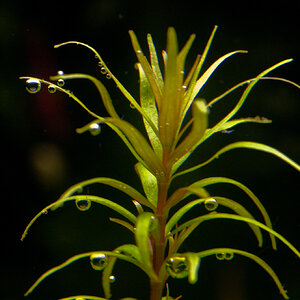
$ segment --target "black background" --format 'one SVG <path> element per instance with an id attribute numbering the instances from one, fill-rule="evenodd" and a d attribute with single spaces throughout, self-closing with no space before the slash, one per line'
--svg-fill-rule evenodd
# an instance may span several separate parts
<path id="1" fill-rule="evenodd" d="M 286 58 L 294 58 L 293 62 L 273 72 L 273 76 L 281 76 L 299 83 L 300 44 L 299 39 L 299 2 L 228 3 L 181 1 L 88 1 L 73 2 L 61 1 L 44 2 L 32 1 L 6 1 L 0 5 L 0 26 L 1 72 L 0 88 L 2 199 L 1 227 L 2 231 L 2 280 L 1 299 L 23 299 L 23 294 L 40 274 L 71 256 L 85 251 L 111 249 L 123 243 L 134 242 L 131 236 L 116 224 L 110 224 L 107 217 L 116 216 L 107 209 L 95 206 L 87 212 L 78 212 L 72 204 L 41 217 L 33 227 L 24 242 L 19 242 L 22 232 L 34 214 L 58 198 L 67 187 L 79 181 L 98 176 L 114 177 L 140 189 L 133 167 L 135 162 L 126 148 L 113 132 L 104 127 L 100 135 L 93 137 L 88 134 L 76 135 L 75 129 L 92 120 L 78 105 L 58 93 L 50 95 L 44 87 L 40 93 L 31 95 L 26 92 L 24 82 L 17 78 L 23 75 L 36 76 L 46 79 L 62 68 L 66 73 L 76 72 L 89 73 L 102 79 L 110 91 L 118 112 L 127 120 L 138 123 L 138 114 L 128 104 L 112 83 L 103 77 L 92 54 L 85 49 L 76 46 L 54 49 L 52 45 L 69 40 L 83 41 L 97 49 L 111 70 L 134 96 L 138 98 L 138 77 L 133 65 L 136 61 L 127 32 L 130 28 L 135 31 L 146 54 L 146 33 L 151 32 L 159 52 L 165 47 L 166 31 L 169 25 L 176 28 L 181 47 L 192 32 L 197 35 L 186 66 L 190 67 L 195 56 L 202 51 L 214 25 L 219 27 L 205 65 L 206 67 L 223 54 L 238 49 L 247 49 L 249 53 L 232 57 L 218 69 L 204 89 L 201 96 L 209 100 L 240 81 L 253 77 L 266 68 Z M 211 176 L 227 176 L 245 183 L 262 200 L 273 221 L 275 229 L 299 248 L 299 173 L 279 160 L 266 154 L 245 150 L 234 150 L 200 171 L 176 181 L 176 185 L 186 185 L 196 179 Z M 203 161 L 225 144 L 238 140 L 253 140 L 271 145 L 299 162 L 300 158 L 299 127 L 299 90 L 285 83 L 265 81 L 257 85 L 238 116 L 242 117 L 259 115 L 272 119 L 273 123 L 268 125 L 244 124 L 232 133 L 220 135 L 197 151 L 186 165 Z M 185 295 L 182 299 L 224 300 L 282 299 L 269 275 L 254 263 L 242 258 L 237 258 L 229 262 L 219 262 L 209 257 L 202 263 L 199 273 L 199 283 L 190 287 L 186 280 L 170 282 L 171 296 Z M 188 241 L 183 251 L 199 251 L 211 247 L 231 246 L 249 250 L 265 259 L 276 271 L 292 299 L 300 299 L 299 259 L 279 241 L 277 251 L 272 251 L 266 234 L 264 248 L 259 249 L 249 228 L 223 221 L 204 225 Z M 92 294 L 102 296 L 101 275 L 90 268 L 88 261 L 82 260 L 46 279 L 28 299 L 56 299 L 77 294 Z M 116 271 L 117 281 L 113 285 L 114 299 L 131 296 L 147 300 L 148 284 L 143 272 L 120 262 Z M 106 115 L 93 85 L 79 80 L 65 83 L 85 103 L 101 115 Z M 243 203 L 258 219 L 262 219 L 248 198 L 237 190 L 221 185 L 211 193 L 231 196 Z M 235 102 L 233 97 L 217 105 L 211 111 L 211 124 L 221 118 Z M 121 194 L 102 187 L 94 187 L 86 191 L 122 201 Z"/>

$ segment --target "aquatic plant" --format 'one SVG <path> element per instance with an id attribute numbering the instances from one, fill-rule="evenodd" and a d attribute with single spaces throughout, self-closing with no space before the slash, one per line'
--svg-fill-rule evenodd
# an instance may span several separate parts
<path id="1" fill-rule="evenodd" d="M 120 245 L 115 249 L 94 251 L 76 255 L 43 274 L 29 289 L 25 295 L 29 294 L 47 277 L 76 261 L 88 257 L 92 268 L 102 272 L 102 282 L 105 298 L 83 295 L 72 296 L 64 299 L 108 299 L 112 297 L 111 284 L 114 280 L 113 269 L 119 259 L 133 264 L 145 272 L 150 279 L 150 300 L 171 299 L 167 281 L 170 276 L 178 279 L 187 278 L 190 284 L 196 283 L 201 260 L 213 255 L 220 260 L 230 260 L 237 255 L 245 257 L 255 262 L 271 276 L 283 297 L 288 300 L 287 294 L 274 271 L 267 263 L 256 255 L 240 249 L 220 247 L 197 252 L 180 252 L 181 247 L 190 234 L 205 222 L 219 219 L 248 224 L 261 247 L 263 243 L 262 231 L 266 231 L 270 237 L 273 249 L 276 249 L 276 240 L 281 240 L 299 259 L 300 253 L 292 244 L 272 228 L 270 218 L 263 205 L 254 193 L 244 184 L 234 179 L 223 177 L 200 178 L 187 186 L 181 186 L 171 193 L 170 186 L 174 179 L 202 168 L 227 152 L 234 149 L 243 148 L 261 151 L 274 155 L 299 171 L 300 166 L 284 154 L 270 146 L 252 141 L 240 141 L 232 143 L 216 151 L 205 161 L 186 169 L 181 168 L 193 152 L 200 151 L 199 146 L 214 135 L 221 132 L 230 131 L 233 127 L 248 122 L 265 124 L 272 122 L 264 117 L 234 118 L 241 108 L 250 92 L 260 80 L 274 80 L 287 82 L 300 89 L 297 84 L 285 79 L 269 76 L 270 72 L 292 61 L 292 59 L 283 60 L 261 72 L 255 77 L 239 83 L 207 103 L 198 96 L 209 78 L 222 62 L 234 55 L 247 52 L 242 50 L 231 52 L 222 56 L 202 73 L 202 68 L 217 28 L 215 26 L 202 54 L 197 56 L 189 72 L 184 72 L 185 60 L 195 38 L 194 34 L 190 36 L 182 49 L 178 49 L 176 31 L 172 27 L 167 30 L 167 40 L 166 51 L 162 52 L 164 72 L 162 73 L 156 49 L 150 33 L 147 37 L 150 55 L 150 63 L 146 58 L 133 31 L 128 31 L 138 61 L 136 65 L 139 73 L 140 99 L 136 100 L 111 72 L 96 50 L 84 43 L 72 41 L 56 45 L 55 48 L 73 44 L 85 47 L 92 51 L 98 62 L 101 73 L 114 82 L 129 103 L 142 117 L 147 137 L 142 134 L 134 125 L 121 118 L 117 112 L 107 90 L 101 81 L 89 75 L 83 74 L 66 74 L 60 72 L 48 81 L 33 77 L 20 77 L 26 80 L 26 89 L 31 93 L 38 93 L 42 85 L 46 85 L 50 93 L 61 92 L 73 99 L 94 118 L 89 124 L 76 130 L 80 133 L 89 132 L 94 135 L 99 134 L 101 125 L 105 124 L 116 132 L 136 159 L 135 170 L 139 178 L 144 194 L 127 184 L 116 179 L 101 177 L 83 181 L 72 186 L 56 201 L 46 207 L 34 217 L 24 231 L 23 240 L 34 222 L 48 211 L 60 208 L 67 202 L 74 202 L 81 212 L 90 209 L 92 203 L 103 205 L 119 213 L 122 218 L 110 218 L 110 220 L 124 227 L 134 235 L 136 243 Z M 70 91 L 63 87 L 64 81 L 71 79 L 88 79 L 96 86 L 109 116 L 101 116 L 92 111 Z M 232 185 L 244 192 L 255 205 L 263 218 L 263 222 L 257 221 L 243 205 L 232 199 L 225 197 L 210 195 L 206 187 L 222 183 Z M 94 184 L 103 184 L 114 188 L 129 196 L 136 208 L 135 214 L 113 200 L 94 195 L 81 194 L 84 188 Z M 236 90 L 244 88 L 235 105 L 227 115 L 213 126 L 208 127 L 208 114 L 212 106 Z M 206 213 L 188 220 L 182 220 L 187 213 L 200 205 L 204 206 Z M 230 209 L 232 214 L 218 209 L 222 206 Z"/>

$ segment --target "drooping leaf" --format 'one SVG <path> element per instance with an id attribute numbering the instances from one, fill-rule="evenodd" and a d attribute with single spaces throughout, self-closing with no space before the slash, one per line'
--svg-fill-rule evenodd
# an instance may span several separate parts
<path id="1" fill-rule="evenodd" d="M 172 231 L 172 234 L 174 234 L 193 224 L 197 224 L 199 225 L 203 222 L 208 220 L 221 219 L 229 219 L 253 224 L 270 233 L 276 237 L 280 240 L 292 251 L 300 258 L 300 252 L 288 241 L 281 235 L 272 229 L 265 225 L 253 219 L 248 218 L 237 215 L 224 213 L 216 213 L 214 214 L 209 214 L 192 219 L 182 224 Z"/>
<path id="2" fill-rule="evenodd" d="M 195 182 L 189 186 L 190 187 L 186 189 L 188 192 L 189 188 L 195 189 L 206 187 L 213 184 L 221 184 L 219 183 L 231 184 L 237 187 L 246 193 L 253 202 L 257 207 L 261 213 L 267 226 L 272 229 L 272 224 L 269 216 L 265 208 L 261 202 L 253 192 L 247 187 L 243 184 L 237 181 L 230 178 L 222 177 L 208 177 L 210 178 L 205 178 Z M 276 241 L 273 235 L 271 233 L 270 235 L 273 249 L 276 250 Z M 188 193 L 185 195 L 187 196 L 190 194 Z"/>
<path id="3" fill-rule="evenodd" d="M 257 150 L 269 153 L 279 158 L 284 161 L 297 170 L 300 171 L 300 166 L 294 161 L 281 152 L 267 145 L 255 142 L 247 141 L 239 141 L 241 142 L 236 142 L 228 145 L 221 149 L 209 159 L 203 163 L 197 165 L 191 168 L 185 170 L 174 175 L 173 178 L 191 172 L 200 168 L 206 165 L 212 161 L 217 158 L 222 154 L 227 152 L 228 151 L 239 148 L 244 148 Z"/>
<path id="4" fill-rule="evenodd" d="M 215 255 L 219 253 L 231 253 L 241 255 L 245 257 L 249 258 L 255 262 L 259 265 L 270 275 L 277 286 L 284 299 L 289 299 L 288 295 L 287 297 L 287 292 L 283 287 L 278 277 L 272 268 L 263 260 L 257 256 L 251 253 L 242 250 L 229 248 L 216 248 L 212 249 L 199 252 L 196 254 L 201 258 L 203 258 L 211 255 Z"/>

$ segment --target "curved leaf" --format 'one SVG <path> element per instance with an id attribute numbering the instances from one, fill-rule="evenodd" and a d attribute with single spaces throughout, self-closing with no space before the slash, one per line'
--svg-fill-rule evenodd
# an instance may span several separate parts
<path id="1" fill-rule="evenodd" d="M 59 265 L 50 269 L 38 278 L 34 284 L 30 287 L 24 295 L 25 296 L 29 295 L 41 282 L 49 276 L 58 271 L 68 266 L 72 263 L 75 262 L 80 259 L 89 257 L 94 254 L 100 253 L 99 251 L 91 251 L 93 252 L 88 252 L 76 255 L 66 260 L 66 261 Z M 115 257 L 122 260 L 132 263 L 137 266 L 149 275 L 143 265 L 139 264 L 136 259 L 133 258 L 126 255 L 125 255 L 110 251 L 101 251 L 101 255 L 102 254 L 106 255 L 110 257 Z"/>
<path id="2" fill-rule="evenodd" d="M 222 183 L 231 184 L 237 187 L 246 193 L 253 202 L 257 207 L 261 213 L 267 226 L 272 229 L 272 224 L 269 216 L 265 208 L 261 202 L 251 190 L 241 183 L 235 180 L 229 178 L 223 177 L 208 177 L 210 178 L 205 178 L 194 183 L 189 186 L 191 188 L 202 188 L 213 184 L 217 184 Z M 270 233 L 270 237 L 272 244 L 273 249 L 276 250 L 276 241 L 273 235 L 271 234 Z"/>
<path id="3" fill-rule="evenodd" d="M 57 208 L 62 206 L 65 202 L 72 201 L 78 201 L 82 200 L 86 201 L 90 201 L 106 206 L 119 213 L 129 220 L 130 222 L 135 223 L 136 221 L 136 217 L 129 211 L 120 205 L 108 199 L 96 196 L 88 195 L 79 195 L 77 196 L 73 196 L 62 199 L 60 199 L 53 203 L 49 205 L 39 212 L 30 222 L 27 226 L 23 234 L 22 235 L 21 240 L 23 241 L 27 234 L 30 228 L 33 224 L 41 215 L 46 214 L 47 214 L 49 210 L 57 209 Z"/>
<path id="4" fill-rule="evenodd" d="M 196 253 L 195 254 L 199 255 L 200 259 L 211 255 L 215 255 L 219 253 L 232 253 L 244 256 L 254 261 L 259 265 L 270 275 L 277 286 L 280 292 L 285 299 L 289 299 L 288 295 L 287 297 L 287 292 L 288 291 L 284 290 L 283 286 L 279 280 L 278 277 L 271 267 L 263 260 L 257 256 L 251 253 L 244 251 L 236 249 L 228 248 L 216 248 L 208 250 L 207 250 Z"/>
<path id="5" fill-rule="evenodd" d="M 225 153 L 230 150 L 240 148 L 245 148 L 257 150 L 261 151 L 266 152 L 275 156 L 276 156 L 287 163 L 298 171 L 300 171 L 300 166 L 294 161 L 276 149 L 261 143 L 254 142 L 248 141 L 239 141 L 241 142 L 236 142 L 228 145 L 223 148 L 220 150 L 209 159 L 203 163 L 202 163 L 191 168 L 185 170 L 174 175 L 173 178 L 196 170 L 206 165 L 212 161 L 217 158 L 222 154 Z"/>
<path id="6" fill-rule="evenodd" d="M 232 214 L 222 213 L 217 213 L 213 214 L 210 214 L 195 218 L 177 227 L 172 233 L 173 234 L 177 233 L 191 225 L 195 224 L 199 225 L 203 222 L 208 220 L 221 219 L 229 219 L 239 221 L 241 221 L 253 224 L 270 233 L 271 233 L 280 240 L 292 251 L 300 258 L 300 252 L 288 241 L 281 235 L 272 229 L 265 225 L 255 220 Z"/>
<path id="7" fill-rule="evenodd" d="M 125 183 L 118 180 L 112 178 L 102 177 L 98 177 L 90 179 L 78 183 L 74 185 L 69 188 L 61 195 L 59 199 L 61 199 L 66 198 L 71 196 L 75 193 L 82 190 L 85 187 L 94 184 L 104 184 L 113 187 L 126 194 L 133 199 L 139 202 L 140 204 L 153 208 L 152 204 L 150 203 L 149 203 L 148 199 L 144 197 L 144 196 L 131 186 Z"/>

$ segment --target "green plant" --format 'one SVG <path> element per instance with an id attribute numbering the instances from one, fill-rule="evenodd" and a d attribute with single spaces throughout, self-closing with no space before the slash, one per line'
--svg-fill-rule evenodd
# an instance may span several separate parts
<path id="1" fill-rule="evenodd" d="M 250 189 L 243 184 L 231 178 L 219 177 L 201 178 L 187 186 L 181 186 L 171 194 L 169 189 L 173 179 L 201 168 L 228 151 L 239 148 L 246 148 L 266 152 L 276 156 L 299 171 L 300 166 L 288 157 L 272 147 L 252 141 L 241 141 L 230 144 L 220 149 L 204 162 L 179 172 L 180 167 L 199 146 L 216 133 L 230 130 L 235 126 L 246 122 L 263 123 L 271 123 L 268 119 L 258 117 L 233 119 L 244 103 L 248 95 L 257 82 L 263 80 L 277 80 L 287 82 L 299 88 L 300 86 L 285 79 L 266 76 L 273 70 L 291 61 L 291 59 L 284 60 L 270 67 L 251 79 L 241 82 L 206 104 L 203 99 L 197 98 L 199 93 L 217 67 L 230 56 L 247 51 L 235 51 L 222 56 L 200 75 L 206 57 L 217 27 L 215 27 L 202 54 L 197 57 L 190 71 L 185 76 L 184 71 L 185 59 L 196 35 L 191 35 L 182 49 L 178 50 L 176 33 L 172 27 L 168 29 L 166 51 L 163 51 L 164 75 L 162 75 L 156 50 L 150 33 L 147 37 L 150 55 L 150 64 L 144 55 L 133 31 L 129 32 L 133 47 L 138 60 L 137 67 L 140 79 L 140 102 L 136 101 L 108 68 L 98 53 L 88 45 L 72 41 L 57 45 L 55 48 L 72 44 L 83 46 L 91 50 L 97 59 L 102 72 L 109 79 L 113 80 L 130 104 L 142 117 L 148 137 L 148 141 L 140 131 L 128 122 L 120 118 L 105 87 L 98 79 L 86 74 L 59 74 L 50 78 L 52 82 L 32 77 L 25 77 L 27 90 L 32 93 L 38 92 L 43 84 L 47 85 L 49 92 L 61 91 L 81 105 L 95 119 L 84 127 L 77 129 L 78 134 L 89 131 L 93 134 L 99 134 L 100 124 L 105 124 L 118 134 L 137 161 L 135 169 L 144 191 L 144 195 L 125 183 L 109 178 L 95 178 L 81 182 L 72 186 L 55 202 L 47 206 L 32 219 L 22 236 L 23 240 L 34 222 L 42 215 L 50 210 L 55 210 L 68 201 L 75 202 L 78 209 L 82 211 L 89 209 L 92 202 L 106 206 L 119 213 L 123 218 L 109 218 L 134 234 L 136 244 L 124 244 L 111 251 L 98 251 L 79 254 L 43 274 L 25 294 L 31 293 L 42 280 L 59 270 L 82 258 L 89 258 L 94 269 L 103 271 L 102 280 L 105 298 L 84 295 L 69 297 L 63 299 L 104 299 L 111 298 L 111 287 L 112 271 L 117 260 L 123 260 L 138 266 L 148 275 L 150 282 L 150 300 L 173 299 L 166 284 L 168 277 L 185 278 L 192 284 L 196 282 L 201 259 L 213 255 L 220 259 L 232 259 L 236 254 L 249 258 L 261 266 L 273 279 L 283 297 L 288 300 L 287 294 L 274 271 L 265 261 L 253 254 L 242 250 L 229 248 L 215 248 L 198 252 L 180 252 L 180 248 L 192 232 L 205 221 L 212 221 L 218 219 L 228 219 L 233 221 L 246 222 L 256 237 L 260 248 L 263 241 L 261 229 L 269 233 L 273 249 L 276 249 L 276 237 L 300 257 L 299 251 L 281 235 L 272 229 L 271 221 L 263 205 Z M 87 79 L 93 82 L 99 92 L 109 117 L 102 117 L 93 112 L 71 92 L 62 87 L 62 82 L 69 79 Z M 221 183 L 233 185 L 242 190 L 254 203 L 264 219 L 264 224 L 258 221 L 239 203 L 229 198 L 210 195 L 205 187 Z M 81 195 L 82 188 L 94 184 L 102 184 L 110 186 L 123 192 L 131 198 L 137 210 L 137 215 L 116 202 L 99 196 Z M 210 107 L 233 91 L 244 86 L 244 91 L 234 107 L 220 122 L 208 128 L 208 112 Z M 182 222 L 183 216 L 198 205 L 204 205 L 208 213 Z M 219 206 L 230 208 L 234 213 L 217 212 Z M 191 118 L 187 115 L 191 108 Z M 162 296 L 166 285 L 166 295 Z"/>

